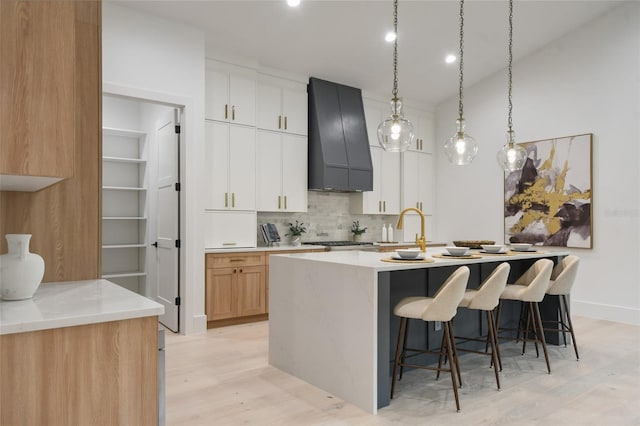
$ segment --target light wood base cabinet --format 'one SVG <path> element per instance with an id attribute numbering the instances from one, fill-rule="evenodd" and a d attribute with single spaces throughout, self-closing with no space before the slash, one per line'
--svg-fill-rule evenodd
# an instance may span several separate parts
<path id="1" fill-rule="evenodd" d="M 256 253 L 218 254 L 206 254 L 206 311 L 207 319 L 209 328 L 233 323 L 230 319 L 241 318 L 258 315 L 263 317 L 257 319 L 266 319 L 267 308 L 266 301 L 266 280 L 264 252 Z M 240 320 L 235 323 L 246 322 L 245 320 Z"/>
<path id="2" fill-rule="evenodd" d="M 157 381 L 158 327 L 157 316 L 4 335 L 0 336 L 0 426 L 78 425 L 158 425 L 158 385 Z"/>

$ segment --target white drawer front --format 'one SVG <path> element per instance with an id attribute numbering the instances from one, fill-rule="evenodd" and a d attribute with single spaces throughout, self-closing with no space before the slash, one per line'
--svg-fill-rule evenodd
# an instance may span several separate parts
<path id="1" fill-rule="evenodd" d="M 247 247 L 257 247 L 257 212 L 219 211 L 205 211 L 205 248 L 224 248 Z"/>

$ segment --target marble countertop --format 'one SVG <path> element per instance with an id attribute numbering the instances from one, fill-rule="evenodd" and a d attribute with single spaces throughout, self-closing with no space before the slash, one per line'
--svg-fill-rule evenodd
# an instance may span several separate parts
<path id="1" fill-rule="evenodd" d="M 0 335 L 113 321 L 160 315 L 164 313 L 164 306 L 152 300 L 132 292 L 118 285 L 103 279 L 92 280 L 51 283 L 43 283 L 36 292 L 32 299 L 17 301 L 0 301 Z"/>
<path id="2" fill-rule="evenodd" d="M 287 257 L 310 261 L 329 263 L 372 269 L 376 271 L 388 271 L 438 267 L 448 264 L 453 266 L 457 265 L 525 259 L 533 259 L 554 256 L 565 256 L 569 254 L 568 250 L 549 249 L 545 247 L 535 252 L 520 252 L 516 254 L 506 254 L 498 255 L 481 253 L 475 250 L 471 253 L 481 256 L 467 259 L 455 258 L 434 258 L 432 263 L 418 262 L 413 263 L 407 262 L 398 263 L 384 262 L 381 259 L 390 257 L 392 253 L 385 253 L 365 251 L 334 251 L 314 253 L 295 253 L 278 255 L 275 257 Z M 426 257 L 430 257 L 435 254 L 447 253 L 444 247 L 432 247 L 426 249 Z"/>

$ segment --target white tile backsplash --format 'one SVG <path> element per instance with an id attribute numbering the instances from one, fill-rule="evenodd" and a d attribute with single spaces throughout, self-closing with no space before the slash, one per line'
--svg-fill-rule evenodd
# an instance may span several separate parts
<path id="1" fill-rule="evenodd" d="M 350 231 L 352 223 L 357 220 L 360 222 L 361 227 L 367 227 L 367 231 L 363 236 L 362 241 L 369 241 L 373 242 L 380 241 L 383 224 L 391 224 L 394 228 L 394 236 L 396 241 L 401 238 L 400 231 L 395 231 L 398 215 L 355 215 L 350 213 L 350 193 L 308 191 L 308 213 L 274 213 L 270 212 L 258 213 L 258 224 L 269 223 L 275 223 L 284 242 L 288 229 L 288 223 L 298 221 L 304 223 L 307 228 L 307 233 L 303 234 L 303 241 L 332 240 L 352 240 L 352 235 Z M 258 242 L 262 243 L 262 238 L 259 234 Z"/>

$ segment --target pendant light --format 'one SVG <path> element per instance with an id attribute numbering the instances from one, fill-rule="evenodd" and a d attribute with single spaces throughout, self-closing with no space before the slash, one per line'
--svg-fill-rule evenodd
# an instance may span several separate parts
<path id="1" fill-rule="evenodd" d="M 402 99 L 398 97 L 397 57 L 397 12 L 398 0 L 394 0 L 393 25 L 396 36 L 394 40 L 393 67 L 394 78 L 393 83 L 392 98 L 390 103 L 391 109 L 391 115 L 379 124 L 377 131 L 378 141 L 384 150 L 392 152 L 398 152 L 405 151 L 411 146 L 414 136 L 414 130 L 413 126 L 404 116 L 402 110 Z"/>
<path id="2" fill-rule="evenodd" d="M 452 137 L 445 143 L 444 148 L 446 154 L 450 162 L 457 165 L 469 165 L 476 156 L 478 149 L 477 143 L 469 134 L 465 132 L 465 123 L 463 115 L 463 62 L 464 24 L 464 0 L 460 0 L 460 13 L 459 11 L 460 25 L 459 54 L 459 101 L 458 118 L 456 121 L 456 131 Z"/>
<path id="3" fill-rule="evenodd" d="M 507 142 L 497 154 L 497 159 L 504 171 L 509 172 L 520 170 L 524 166 L 527 156 L 527 152 L 522 146 L 515 144 L 515 133 L 512 127 L 512 71 L 513 25 L 513 0 L 509 0 L 509 33 L 508 56 L 508 119 Z"/>

